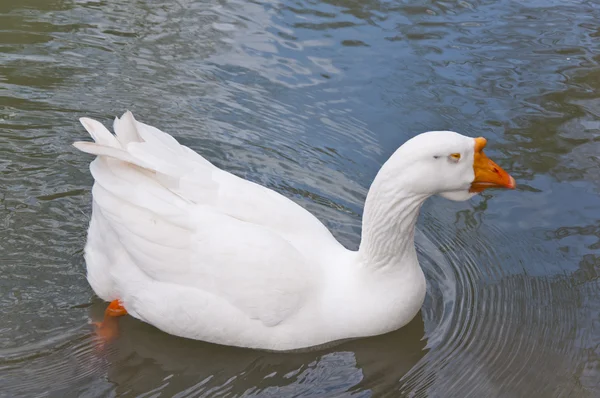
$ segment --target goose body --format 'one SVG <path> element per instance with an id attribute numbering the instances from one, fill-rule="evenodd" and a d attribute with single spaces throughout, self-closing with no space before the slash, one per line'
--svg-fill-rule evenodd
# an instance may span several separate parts
<path id="1" fill-rule="evenodd" d="M 425 279 L 417 259 L 413 238 L 419 207 L 429 195 L 438 194 L 457 200 L 467 199 L 477 191 L 477 153 L 478 140 L 450 132 L 435 132 L 415 137 L 396 152 L 381 169 L 370 190 L 365 206 L 362 242 L 358 251 L 351 251 L 342 246 L 319 220 L 299 205 L 274 191 L 224 171 L 162 131 L 137 121 L 129 111 L 114 123 L 115 136 L 98 122 L 85 118 L 80 120 L 95 142 L 76 142 L 77 149 L 98 156 L 89 166 L 94 179 L 92 213 L 85 252 L 88 280 L 95 293 L 106 301 L 118 300 L 128 314 L 173 335 L 220 344 L 274 350 L 292 350 L 315 346 L 338 340 L 381 334 L 400 328 L 415 316 L 423 303 L 426 289 Z M 455 169 L 445 177 L 457 180 L 451 183 L 446 179 L 431 182 L 415 179 L 424 173 L 435 173 L 433 161 L 421 161 L 422 172 L 417 173 L 421 155 L 440 160 L 438 156 L 459 153 L 466 166 L 449 163 L 442 167 Z M 500 168 L 500 174 L 481 185 L 514 187 L 514 181 Z"/>

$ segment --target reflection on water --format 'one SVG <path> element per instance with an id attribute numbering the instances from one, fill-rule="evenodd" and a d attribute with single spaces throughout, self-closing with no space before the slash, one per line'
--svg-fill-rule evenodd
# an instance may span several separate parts
<path id="1" fill-rule="evenodd" d="M 28 395 L 40 390 L 40 385 L 59 394 L 71 394 L 76 397 L 85 394 L 100 395 L 113 391 L 119 395 L 135 395 L 150 392 L 160 392 L 166 396 L 213 396 L 226 393 L 250 396 L 264 396 L 321 395 L 329 391 L 369 389 L 374 392 L 390 390 L 425 354 L 423 336 L 424 332 L 422 319 L 418 317 L 401 330 L 382 336 L 344 343 L 330 349 L 290 355 L 227 347 L 173 337 L 132 318 L 119 319 L 120 336 L 113 345 L 99 346 L 89 329 L 72 333 L 66 341 L 47 342 L 49 347 L 36 347 L 37 352 L 10 358 L 14 367 L 7 366 L 8 371 L 19 369 L 27 373 L 28 378 L 8 378 L 8 390 Z M 101 321 L 106 304 L 96 300 L 90 308 L 92 318 Z"/>
<path id="2" fill-rule="evenodd" d="M 0 314 L 0 396 L 48 394 L 55 396 L 387 396 L 600 396 L 600 266 L 599 175 L 600 99 L 600 8 L 595 2 L 542 0 L 528 1 L 395 2 L 375 1 L 149 1 L 0 0 Z M 419 223 L 418 250 L 430 284 L 421 315 L 401 331 L 312 352 L 286 355 L 223 347 L 171 337 L 131 318 L 120 319 L 120 338 L 104 348 L 94 342 L 91 323 L 104 309 L 85 282 L 82 252 L 90 210 L 89 158 L 71 149 L 70 143 L 86 137 L 76 118 L 85 115 L 106 121 L 129 108 L 145 121 L 167 131 L 221 167 L 282 192 L 320 217 L 347 247 L 358 247 L 362 206 L 369 183 L 386 157 L 407 138 L 424 130 L 449 129 L 489 138 L 491 155 L 519 181 L 519 192 L 487 192 L 468 203 L 453 203 L 435 198 L 427 203 Z"/>

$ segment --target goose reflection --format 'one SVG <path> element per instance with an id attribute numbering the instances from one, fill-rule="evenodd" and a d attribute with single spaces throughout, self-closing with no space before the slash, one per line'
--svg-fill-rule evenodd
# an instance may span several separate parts
<path id="1" fill-rule="evenodd" d="M 126 393 L 135 395 L 151 391 L 160 391 L 168 396 L 212 396 L 218 392 L 246 396 L 287 396 L 309 392 L 313 395 L 326 395 L 328 390 L 369 391 L 376 394 L 395 387 L 402 377 L 426 354 L 423 321 L 420 314 L 404 328 L 384 335 L 343 342 L 337 345 L 311 351 L 292 353 L 278 353 L 223 346 L 171 336 L 149 325 L 128 316 L 119 320 L 119 336 L 96 355 L 104 355 L 108 364 L 107 379 L 113 384 L 118 395 Z M 102 320 L 105 303 L 96 300 L 91 307 L 92 320 L 97 321 Z"/>

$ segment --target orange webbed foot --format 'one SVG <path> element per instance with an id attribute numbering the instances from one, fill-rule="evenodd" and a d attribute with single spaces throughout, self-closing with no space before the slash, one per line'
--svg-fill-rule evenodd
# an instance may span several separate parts
<path id="1" fill-rule="evenodd" d="M 121 300 L 113 300 L 109 305 L 105 311 L 105 316 L 111 316 L 115 317 L 127 315 L 127 312 L 123 305 Z"/>
<path id="2" fill-rule="evenodd" d="M 113 300 L 109 305 L 105 311 L 103 322 L 94 322 L 96 337 L 101 341 L 102 345 L 112 341 L 118 337 L 118 321 L 117 317 L 128 315 L 120 300 Z"/>

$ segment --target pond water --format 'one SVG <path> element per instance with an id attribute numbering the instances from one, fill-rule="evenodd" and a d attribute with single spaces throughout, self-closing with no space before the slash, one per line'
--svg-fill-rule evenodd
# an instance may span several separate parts
<path id="1" fill-rule="evenodd" d="M 600 5 L 593 1 L 528 0 L 446 1 L 261 0 L 157 1 L 0 0 L 0 396 L 109 397 L 113 396 L 398 397 L 600 397 Z M 101 318 L 106 304 L 96 299 L 86 281 L 82 253 L 91 206 L 90 156 L 77 152 L 70 143 L 89 138 L 76 119 L 86 115 L 107 123 L 128 108 L 140 119 L 165 130 L 222 168 L 281 192 L 316 214 L 348 248 L 358 247 L 362 207 L 369 184 L 385 159 L 407 139 L 422 131 L 444 129 L 488 138 L 487 153 L 518 180 L 518 191 L 489 191 L 461 204 L 434 197 L 425 204 L 418 226 L 417 245 L 428 280 L 428 294 L 420 315 L 404 329 L 382 336 L 358 340 L 328 349 L 300 354 L 275 354 L 215 345 L 173 337 L 127 316 L 119 321 L 120 337 L 103 349 L 95 342 L 92 322 Z"/>

